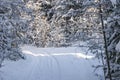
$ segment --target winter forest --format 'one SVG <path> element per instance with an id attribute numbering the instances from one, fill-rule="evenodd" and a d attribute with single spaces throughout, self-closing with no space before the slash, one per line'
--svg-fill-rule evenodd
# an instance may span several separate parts
<path id="1" fill-rule="evenodd" d="M 120 80 L 120 0 L 0 0 L 0 80 Z"/>

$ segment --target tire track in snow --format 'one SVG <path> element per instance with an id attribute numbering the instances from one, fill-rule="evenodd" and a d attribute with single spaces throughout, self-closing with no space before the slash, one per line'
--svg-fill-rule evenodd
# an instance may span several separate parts
<path id="1" fill-rule="evenodd" d="M 58 70 L 59 75 L 58 73 L 59 76 L 59 80 L 61 80 L 61 70 L 60 65 L 58 59 L 54 56 L 51 55 L 51 58 L 55 60 L 57 64 Z"/>
<path id="2" fill-rule="evenodd" d="M 28 69 L 27 73 L 24 73 L 25 74 L 24 79 L 25 80 L 31 80 L 31 76 L 35 67 L 36 63 L 35 65 L 35 59 L 33 59 L 33 56 L 28 55 L 30 56 L 26 59 L 31 59 L 31 61 L 27 68 Z M 27 56 L 27 55 L 26 54 L 26 56 Z M 27 74 L 27 77 L 26 75 Z"/>
<path id="3" fill-rule="evenodd" d="M 36 74 L 35 76 L 36 72 L 40 71 L 38 70 L 39 68 L 38 67 L 39 63 L 40 65 L 38 57 L 32 56 L 27 54 L 26 56 L 30 56 L 26 58 L 28 59 L 26 60 L 31 60 L 27 63 L 30 63 L 26 66 L 26 70 L 27 70 L 24 74 L 23 72 L 24 75 L 23 80 L 35 80 L 32 78 L 35 78 Z M 39 80 L 41 79 L 36 79 Z"/>
<path id="4" fill-rule="evenodd" d="M 61 80 L 61 70 L 59 61 L 54 55 L 50 55 L 50 53 L 46 51 L 44 51 L 46 55 L 47 53 L 48 57 L 52 57 L 50 58 L 52 59 L 56 62 L 58 70 L 57 68 L 58 71 L 58 74 L 59 80 Z"/>
<path id="5" fill-rule="evenodd" d="M 34 75 L 35 72 L 37 68 L 38 63 L 38 59 L 36 58 L 34 58 L 32 63 L 34 64 L 31 65 L 31 67 L 32 65 L 31 70 L 28 77 L 29 79 L 27 80 L 31 80 L 33 75 Z"/>

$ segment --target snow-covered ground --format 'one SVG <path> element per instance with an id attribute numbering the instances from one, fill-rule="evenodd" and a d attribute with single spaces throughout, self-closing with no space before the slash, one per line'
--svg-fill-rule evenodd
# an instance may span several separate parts
<path id="1" fill-rule="evenodd" d="M 91 65 L 95 64 L 101 64 L 97 61 L 99 60 L 94 59 L 94 55 L 90 54 L 86 55 L 84 51 L 85 50 L 83 50 L 79 48 L 74 47 L 64 48 L 37 48 L 30 46 L 26 46 L 22 47 L 23 52 L 26 56 L 26 60 L 20 60 L 16 62 L 6 61 L 4 63 L 4 67 L 1 68 L 1 75 L 4 80 L 100 80 L 96 75 L 95 77 L 94 68 L 91 67 L 93 66 Z M 99 74 L 102 74 L 102 71 L 99 71 Z"/>

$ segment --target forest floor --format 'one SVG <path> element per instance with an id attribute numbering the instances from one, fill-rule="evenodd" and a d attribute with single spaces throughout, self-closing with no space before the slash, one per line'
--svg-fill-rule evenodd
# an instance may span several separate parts
<path id="1" fill-rule="evenodd" d="M 94 68 L 91 66 L 101 64 L 97 59 L 95 59 L 93 54 L 85 54 L 85 52 L 83 49 L 75 47 L 61 48 L 38 48 L 30 46 L 25 46 L 21 48 L 23 52 L 26 56 L 26 58 L 25 60 L 13 61 L 6 61 L 5 60 L 4 65 L 0 70 L 2 75 L 0 77 L 2 77 L 3 80 L 103 80 L 99 78 L 101 77 L 95 75 Z M 96 72 L 101 75 L 103 74 L 102 71 L 103 70 L 98 69 Z"/>

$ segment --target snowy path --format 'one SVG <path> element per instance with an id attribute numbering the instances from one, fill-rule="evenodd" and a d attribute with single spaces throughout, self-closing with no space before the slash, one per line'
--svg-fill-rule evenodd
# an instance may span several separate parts
<path id="1" fill-rule="evenodd" d="M 77 52 L 76 48 L 52 48 L 40 49 L 32 47 L 25 47 L 24 46 L 23 51 L 26 55 L 26 60 L 20 60 L 16 62 L 11 62 L 7 61 L 3 64 L 5 65 L 2 69 L 3 73 L 2 77 L 3 75 L 4 80 L 100 80 L 94 75 L 93 68 L 91 67 L 93 63 L 99 63 L 93 60 L 92 61 L 92 56 L 87 56 L 81 53 L 76 53 L 80 51 L 78 50 Z M 85 59 L 86 57 L 88 58 L 87 60 Z M 71 53 L 72 52 L 74 53 Z"/>

